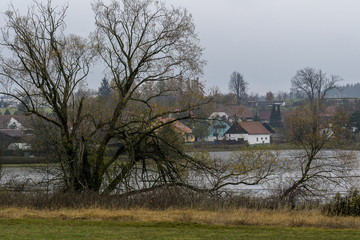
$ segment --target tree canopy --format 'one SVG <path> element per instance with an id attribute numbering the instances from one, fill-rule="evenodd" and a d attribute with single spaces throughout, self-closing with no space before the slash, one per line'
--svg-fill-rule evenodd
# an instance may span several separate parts
<path id="1" fill-rule="evenodd" d="M 229 90 L 235 94 L 236 96 L 238 106 L 239 105 L 242 103 L 245 103 L 247 98 L 247 94 L 246 92 L 248 83 L 245 81 L 243 75 L 238 72 L 234 71 L 231 75 L 230 77 L 229 86 Z"/>
<path id="2" fill-rule="evenodd" d="M 339 76 L 333 75 L 328 76 L 320 70 L 317 70 L 314 68 L 307 67 L 298 71 L 295 75 L 291 80 L 292 92 L 298 92 L 306 96 L 310 103 L 311 104 L 316 100 L 322 101 L 327 93 L 332 89 L 336 88 L 338 83 L 341 79 Z"/>
<path id="3" fill-rule="evenodd" d="M 202 52 L 191 15 L 183 8 L 168 8 L 161 2 L 150 0 L 123 0 L 106 3 L 100 0 L 92 2 L 96 27 L 89 40 L 72 34 L 65 34 L 65 18 L 68 6 L 53 6 L 51 1 L 44 3 L 35 3 L 29 7 L 27 14 L 23 15 L 11 7 L 6 13 L 5 26 L 2 30 L 1 44 L 11 53 L 10 57 L 2 56 L 0 69 L 2 88 L 1 93 L 14 97 L 23 105 L 26 113 L 38 116 L 48 131 L 47 139 L 60 151 L 61 160 L 64 177 L 64 189 L 80 192 L 89 191 L 107 193 L 115 192 L 128 193 L 168 184 L 187 185 L 181 171 L 195 167 L 199 167 L 201 163 L 184 154 L 178 143 L 178 138 L 170 137 L 163 129 L 178 119 L 161 122 L 158 118 L 167 116 L 176 110 L 171 106 L 163 106 L 154 100 L 163 95 L 172 93 L 173 89 L 155 90 L 156 83 L 174 82 L 196 76 L 201 73 L 204 62 L 201 58 Z M 107 73 L 114 83 L 112 101 L 106 102 L 87 97 L 84 91 L 77 91 L 86 79 L 96 56 L 107 66 Z M 175 112 L 187 112 L 199 105 L 203 98 L 196 101 L 188 102 Z M 119 162 L 119 157 L 123 154 L 127 154 L 127 161 Z M 52 112 L 44 111 L 44 107 L 50 108 Z M 187 118 L 189 113 L 182 117 Z"/>

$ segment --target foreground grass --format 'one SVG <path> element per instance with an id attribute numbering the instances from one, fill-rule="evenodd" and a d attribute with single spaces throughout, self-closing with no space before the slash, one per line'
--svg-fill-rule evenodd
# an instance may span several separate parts
<path id="1" fill-rule="evenodd" d="M 193 223 L 144 223 L 132 222 L 128 223 L 120 221 L 88 220 L 61 220 L 39 219 L 2 219 L 0 222 L 0 239 L 99 239 L 281 239 L 360 239 L 360 232 L 356 230 L 323 229 L 311 228 L 270 227 L 248 226 L 243 225 L 237 226 L 227 226 L 205 225 Z"/>
<path id="2" fill-rule="evenodd" d="M 285 210 L 262 210 L 240 209 L 216 211 L 176 209 L 160 210 L 134 209 L 127 210 L 121 209 L 104 209 L 98 208 L 76 209 L 39 210 L 26 208 L 9 208 L 0 208 L 0 219 L 28 219 L 51 220 L 92 220 L 96 221 L 101 220 L 105 221 L 151 223 L 183 223 L 202 224 L 218 226 L 232 226 L 249 225 L 264 226 L 287 227 L 308 227 L 321 228 L 344 229 L 360 229 L 360 217 L 330 217 L 322 215 L 320 211 L 314 210 L 293 211 Z"/>

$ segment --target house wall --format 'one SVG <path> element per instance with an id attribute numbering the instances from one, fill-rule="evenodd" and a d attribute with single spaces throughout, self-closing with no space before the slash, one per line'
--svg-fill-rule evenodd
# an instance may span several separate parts
<path id="1" fill-rule="evenodd" d="M 260 144 L 269 144 L 270 142 L 270 134 L 248 135 L 250 134 L 225 134 L 225 140 L 233 140 L 238 141 L 238 139 L 244 139 L 244 141 L 247 141 L 249 145 Z"/>
<path id="2" fill-rule="evenodd" d="M 228 118 L 228 119 L 230 123 L 234 123 L 235 121 L 240 122 L 245 121 L 252 122 L 253 120 L 253 118 L 248 118 L 244 119 L 237 117 L 239 118 L 232 117 Z"/>
<path id="3" fill-rule="evenodd" d="M 203 140 L 209 142 L 213 142 L 217 140 L 225 140 L 225 136 L 223 135 L 218 134 L 220 135 L 216 137 L 217 136 L 208 136 L 203 138 Z"/>
<path id="4" fill-rule="evenodd" d="M 233 140 L 238 141 L 238 139 L 244 139 L 244 141 L 248 141 L 248 134 L 225 134 L 225 140 Z"/>
<path id="5" fill-rule="evenodd" d="M 216 119 L 220 117 L 220 118 L 224 116 L 227 118 L 228 118 L 228 115 L 224 112 L 214 112 L 210 115 L 209 119 Z"/>
<path id="6" fill-rule="evenodd" d="M 228 124 L 223 121 L 219 120 L 216 120 L 208 129 L 208 136 L 204 138 L 204 141 L 212 141 L 210 142 L 217 140 L 224 140 L 224 135 L 230 127 Z M 223 127 L 218 127 L 221 126 Z"/>
<path id="7" fill-rule="evenodd" d="M 195 141 L 195 136 L 192 134 L 187 134 L 183 135 L 183 136 L 185 144 L 186 143 L 194 143 Z"/>
<path id="8" fill-rule="evenodd" d="M 0 150 L 6 150 L 11 143 L 22 142 L 21 137 L 11 137 L 4 134 L 0 133 Z"/>
<path id="9" fill-rule="evenodd" d="M 15 119 L 12 117 L 9 122 L 8 124 L 8 128 L 11 129 L 20 129 L 18 130 L 22 129 L 22 127 L 21 123 L 20 123 Z"/>
<path id="10" fill-rule="evenodd" d="M 270 134 L 261 134 L 257 135 L 248 135 L 248 139 L 247 140 L 249 144 L 249 145 L 258 144 L 269 144 L 270 142 Z"/>

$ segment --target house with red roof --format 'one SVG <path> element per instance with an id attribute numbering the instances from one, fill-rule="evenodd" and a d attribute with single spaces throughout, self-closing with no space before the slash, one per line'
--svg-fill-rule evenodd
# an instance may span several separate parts
<path id="1" fill-rule="evenodd" d="M 175 120 L 175 118 L 170 117 L 168 118 L 158 118 L 160 122 L 165 123 L 172 121 L 174 121 L 170 124 L 174 127 L 174 131 L 182 136 L 185 143 L 191 143 L 195 142 L 195 137 L 191 128 L 188 127 L 179 121 Z"/>
<path id="2" fill-rule="evenodd" d="M 273 111 L 267 110 L 263 111 L 260 111 L 258 115 L 258 117 L 261 122 L 264 122 L 269 123 L 270 121 L 271 112 Z"/>
<path id="3" fill-rule="evenodd" d="M 249 145 L 258 144 L 268 144 L 270 143 L 271 133 L 268 129 L 265 128 L 262 123 L 258 122 L 235 122 L 228 130 L 225 134 L 225 140 L 240 141 L 244 141 L 248 143 Z"/>

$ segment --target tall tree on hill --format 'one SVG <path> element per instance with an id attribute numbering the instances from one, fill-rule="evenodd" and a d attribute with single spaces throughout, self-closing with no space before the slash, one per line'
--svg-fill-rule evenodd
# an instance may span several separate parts
<path id="1" fill-rule="evenodd" d="M 337 84 L 341 79 L 339 76 L 333 75 L 328 76 L 320 70 L 317 70 L 313 68 L 307 67 L 298 71 L 295 75 L 291 80 L 291 90 L 295 92 L 299 92 L 301 94 L 305 95 L 309 102 L 311 106 L 317 108 L 318 111 L 319 105 L 323 100 L 328 92 L 332 89 L 337 88 Z"/>
<path id="2" fill-rule="evenodd" d="M 230 77 L 229 86 L 229 90 L 235 94 L 236 96 L 238 106 L 239 105 L 242 103 L 246 103 L 247 98 L 247 94 L 246 92 L 248 83 L 244 80 L 243 75 L 238 72 L 234 71 L 231 75 Z"/>
<path id="3" fill-rule="evenodd" d="M 266 93 L 265 101 L 266 99 L 266 101 L 270 101 L 274 100 L 274 94 L 270 91 Z"/>

